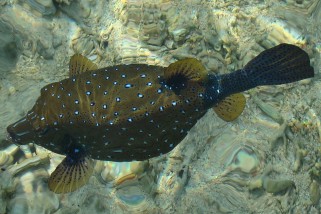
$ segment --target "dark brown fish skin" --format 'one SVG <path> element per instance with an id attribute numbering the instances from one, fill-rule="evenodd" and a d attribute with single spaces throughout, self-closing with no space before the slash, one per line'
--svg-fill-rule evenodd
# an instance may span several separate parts
<path id="1" fill-rule="evenodd" d="M 167 88 L 162 82 L 164 67 L 143 65 L 121 65 L 88 72 L 45 86 L 41 91 L 41 95 L 32 109 L 27 115 L 27 119 L 37 133 L 34 137 L 35 143 L 59 154 L 65 154 L 67 141 L 63 140 L 65 135 L 70 136 L 85 148 L 88 155 L 94 159 L 117 161 L 143 160 L 169 152 L 185 137 L 187 133 L 206 112 L 201 94 L 206 90 L 199 82 L 188 82 L 185 89 L 178 94 Z M 131 88 L 126 88 L 126 84 L 132 84 Z M 118 103 L 117 98 L 121 98 Z"/>

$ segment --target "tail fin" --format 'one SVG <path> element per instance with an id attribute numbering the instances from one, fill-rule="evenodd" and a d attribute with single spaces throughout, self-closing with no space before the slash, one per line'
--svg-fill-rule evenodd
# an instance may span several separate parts
<path id="1" fill-rule="evenodd" d="M 298 47 L 290 44 L 280 44 L 280 45 L 264 51 L 248 63 L 243 69 L 227 74 L 217 76 L 209 74 L 205 94 L 206 105 L 211 106 L 215 104 L 229 95 L 245 91 L 260 85 L 275 85 L 289 83 L 301 80 L 306 78 L 310 78 L 314 76 L 314 70 L 310 65 L 310 61 L 307 53 Z"/>
<path id="2" fill-rule="evenodd" d="M 275 85 L 289 83 L 312 77 L 314 76 L 314 72 L 312 67 L 310 65 L 310 61 L 307 53 L 298 47 L 293 45 L 287 44 L 280 44 L 280 45 L 264 51 L 257 56 L 253 59 L 245 66 L 243 70 L 251 81 L 255 86 L 262 85 Z"/>

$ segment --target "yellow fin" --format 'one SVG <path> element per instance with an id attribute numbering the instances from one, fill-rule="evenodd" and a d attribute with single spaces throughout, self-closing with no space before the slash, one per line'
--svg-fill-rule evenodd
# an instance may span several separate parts
<path id="1" fill-rule="evenodd" d="M 246 99 L 243 94 L 239 93 L 235 94 L 233 94 L 225 98 L 221 101 L 214 107 L 213 108 L 217 115 L 223 120 L 229 122 L 235 120 L 243 111 L 245 107 L 246 101 Z"/>
<path id="2" fill-rule="evenodd" d="M 87 183 L 93 172 L 94 166 L 94 161 L 91 159 L 85 158 L 81 160 L 77 161 L 70 161 L 67 156 L 57 167 L 50 177 L 48 183 L 50 190 L 56 193 L 66 193 L 74 191 L 83 186 Z"/>
<path id="3" fill-rule="evenodd" d="M 97 65 L 92 62 L 87 58 L 79 54 L 76 54 L 71 57 L 69 65 L 69 77 L 81 74 L 82 73 L 87 71 L 94 70 L 98 69 Z"/>
<path id="4" fill-rule="evenodd" d="M 173 76 L 180 75 L 187 78 L 187 80 L 198 81 L 206 81 L 207 79 L 208 74 L 205 67 L 204 67 L 200 61 L 194 58 L 189 58 L 181 60 L 175 62 L 171 64 L 166 68 L 164 72 L 164 76 L 165 80 L 167 80 L 173 77 Z"/>

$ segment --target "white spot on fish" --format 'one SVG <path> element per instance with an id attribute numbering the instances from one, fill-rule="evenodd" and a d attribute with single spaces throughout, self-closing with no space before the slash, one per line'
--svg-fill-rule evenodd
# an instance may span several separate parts
<path id="1" fill-rule="evenodd" d="M 133 87 L 133 85 L 128 83 L 129 84 L 125 84 L 125 88 L 129 88 Z"/>

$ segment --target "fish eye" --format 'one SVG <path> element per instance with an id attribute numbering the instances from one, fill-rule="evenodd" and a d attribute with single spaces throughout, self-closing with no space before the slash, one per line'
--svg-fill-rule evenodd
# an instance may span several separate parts
<path id="1" fill-rule="evenodd" d="M 50 128 L 49 127 L 41 128 L 39 126 L 39 128 L 35 130 L 35 132 L 39 137 L 43 136 L 49 132 Z"/>

